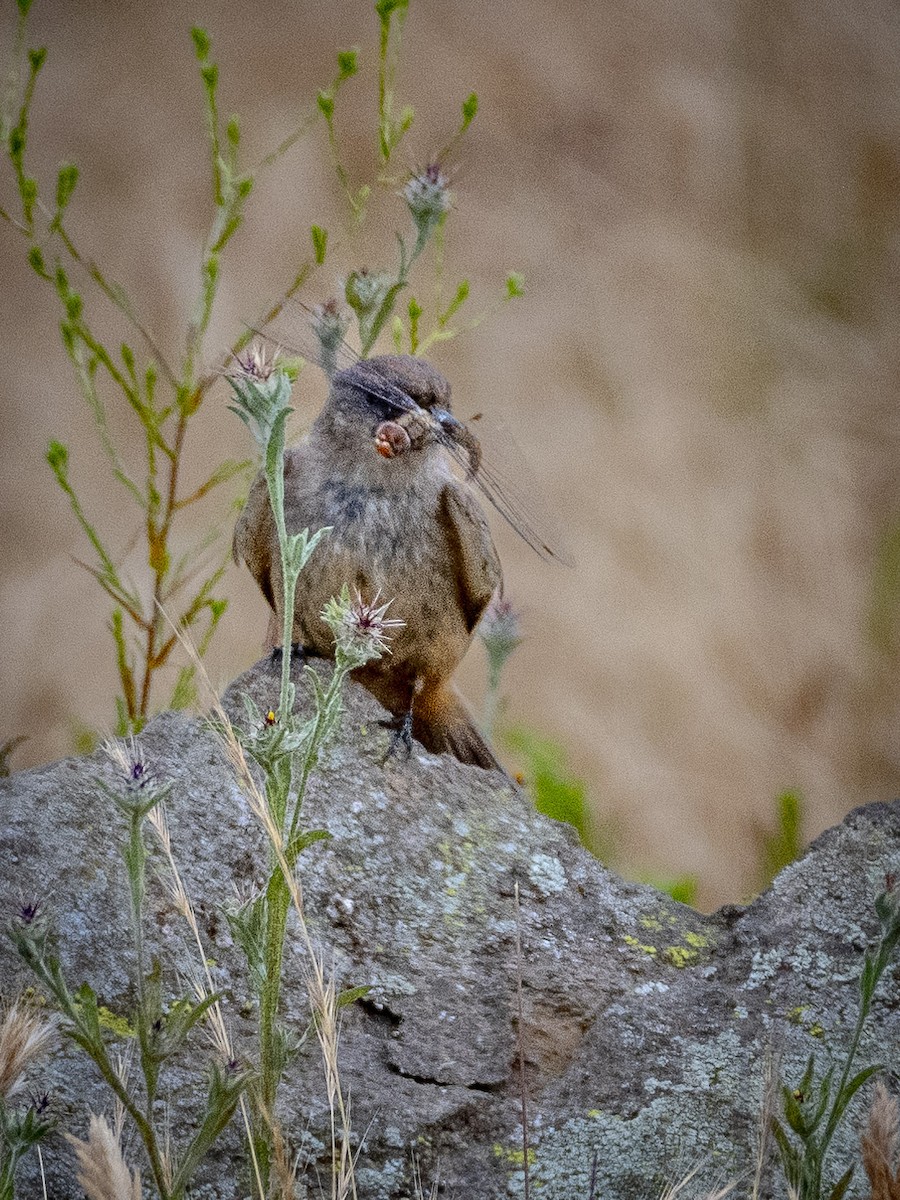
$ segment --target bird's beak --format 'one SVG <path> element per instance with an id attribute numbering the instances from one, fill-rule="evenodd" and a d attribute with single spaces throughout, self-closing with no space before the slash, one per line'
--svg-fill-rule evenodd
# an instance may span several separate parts
<path id="1" fill-rule="evenodd" d="M 478 440 L 467 426 L 461 422 L 446 409 L 439 406 L 434 406 L 428 411 L 437 424 L 443 437 L 455 442 L 467 452 L 469 461 L 468 472 L 469 477 L 474 476 L 478 471 L 481 461 L 481 448 Z"/>

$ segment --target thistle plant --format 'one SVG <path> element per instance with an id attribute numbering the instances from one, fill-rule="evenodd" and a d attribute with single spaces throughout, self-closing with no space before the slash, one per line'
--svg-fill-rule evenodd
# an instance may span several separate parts
<path id="1" fill-rule="evenodd" d="M 827 1158 L 834 1135 L 844 1118 L 849 1104 L 858 1091 L 883 1066 L 874 1064 L 852 1073 L 861 1038 L 877 988 L 900 942 L 900 895 L 890 886 L 875 899 L 875 909 L 880 925 L 880 934 L 875 944 L 866 952 L 859 982 L 859 1004 L 857 1018 L 840 1073 L 835 1081 L 836 1066 L 831 1066 L 819 1077 L 814 1056 L 810 1056 L 804 1074 L 796 1085 L 782 1084 L 783 1120 L 773 1119 L 773 1129 L 785 1178 L 799 1200 L 841 1200 L 849 1188 L 856 1166 L 852 1164 L 832 1183 L 826 1171 Z"/>
<path id="2" fill-rule="evenodd" d="M 484 731 L 489 740 L 493 739 L 500 702 L 500 687 L 502 674 L 507 662 L 523 640 L 520 616 L 509 600 L 495 596 L 486 609 L 477 627 L 477 633 L 486 651 L 488 663 L 487 694 L 483 722 Z"/>
<path id="3" fill-rule="evenodd" d="M 170 790 L 170 784 L 157 780 L 137 747 L 112 744 L 109 752 L 117 767 L 117 782 L 113 788 L 98 778 L 97 787 L 113 802 L 127 827 L 123 855 L 127 878 L 131 929 L 135 954 L 134 988 L 137 1001 L 126 1027 L 136 1043 L 142 1086 L 134 1087 L 114 1055 L 104 1014 L 93 989 L 85 982 L 73 991 L 67 982 L 47 917 L 33 904 L 22 906 L 8 929 L 12 942 L 58 1011 L 60 1032 L 88 1054 L 142 1141 L 158 1200 L 183 1200 L 195 1172 L 235 1112 L 252 1075 L 218 1039 L 208 1062 L 206 1094 L 196 1120 L 196 1132 L 177 1149 L 170 1145 L 169 1130 L 161 1126 L 156 1100 L 163 1094 L 162 1077 L 167 1064 L 184 1051 L 194 1027 L 210 1018 L 219 997 L 203 987 L 195 995 L 165 996 L 161 964 L 147 962 L 143 930 L 147 859 L 146 826 Z"/>
<path id="4" fill-rule="evenodd" d="M 255 163 L 244 162 L 240 120 L 220 113 L 218 69 L 207 32 L 198 26 L 192 32 L 209 133 L 211 204 L 209 226 L 199 258 L 196 295 L 177 356 L 167 354 L 140 315 L 138 302 L 78 243 L 77 222 L 79 168 L 63 162 L 53 185 L 45 186 L 30 170 L 30 117 L 39 77 L 47 62 L 46 48 L 27 48 L 27 18 L 33 0 L 17 0 L 18 21 L 0 113 L 0 143 L 14 200 L 0 204 L 0 220 L 24 241 L 28 262 L 59 306 L 61 337 L 112 475 L 133 512 L 143 561 L 137 583 L 128 574 L 112 536 L 122 525 L 122 509 L 105 531 L 80 494 L 69 448 L 56 438 L 49 443 L 47 461 L 92 552 L 84 564 L 111 603 L 109 622 L 118 681 L 115 730 L 120 736 L 139 731 L 151 712 L 159 674 L 170 665 L 179 634 L 189 633 L 202 656 L 228 606 L 219 590 L 229 554 L 219 551 L 220 521 L 198 525 L 195 505 L 246 475 L 248 461 L 225 460 L 195 487 L 184 484 L 197 412 L 222 373 L 242 355 L 257 328 L 265 331 L 340 247 L 361 259 L 357 246 L 376 188 L 402 201 L 415 236 L 398 231 L 399 263 L 392 269 L 355 268 L 345 276 L 344 297 L 355 317 L 364 356 L 389 324 L 394 341 L 416 353 L 461 331 L 452 321 L 469 296 L 468 280 L 458 283 L 449 302 L 442 298 L 443 239 L 452 201 L 445 164 L 478 111 L 474 92 L 463 101 L 457 130 L 435 161 L 422 171 L 396 171 L 395 158 L 416 116 L 413 107 L 396 99 L 396 79 L 408 0 L 376 0 L 379 35 L 375 157 L 370 178 L 356 181 L 343 161 L 339 127 L 341 92 L 359 69 L 356 49 L 338 51 L 335 74 L 288 135 Z M 209 366 L 206 338 L 219 293 L 226 250 L 243 225 L 246 205 L 269 169 L 309 133 L 324 124 L 333 168 L 345 194 L 347 212 L 311 226 L 309 251 L 287 271 L 288 286 L 250 322 L 218 364 Z M 407 309 L 408 327 L 393 309 L 428 245 L 434 245 L 434 322 L 429 334 L 419 335 L 425 305 L 411 297 Z M 179 670 L 168 705 L 185 708 L 196 696 L 194 664 Z M 103 304 L 115 309 L 132 333 L 118 345 L 105 338 Z M 108 413 L 110 402 L 130 410 L 136 430 L 117 442 Z M 175 548 L 185 531 L 200 529 L 196 542 L 181 553 Z M 522 293 L 521 277 L 509 275 L 503 299 Z"/>
<path id="5" fill-rule="evenodd" d="M 234 399 L 231 408 L 251 431 L 257 446 L 277 530 L 282 568 L 282 642 L 280 691 L 277 709 L 262 714 L 249 696 L 244 696 L 247 729 L 233 731 L 245 753 L 262 769 L 264 780 L 265 826 L 272 842 L 267 887 L 228 917 L 236 941 L 244 951 L 259 1007 L 259 1075 L 256 1091 L 258 1117 L 254 1133 L 254 1155 L 265 1187 L 273 1154 L 272 1133 L 279 1082 L 298 1041 L 279 1023 L 283 951 L 293 878 L 301 853 L 314 842 L 329 836 L 326 831 L 302 829 L 302 810 L 309 779 L 340 716 L 342 687 L 349 673 L 387 652 L 390 631 L 403 623 L 386 616 L 390 604 L 366 603 L 359 594 L 352 600 L 346 584 L 339 598 L 332 598 L 321 615 L 335 637 L 334 671 L 325 687 L 310 665 L 303 668 L 312 690 L 314 716 L 302 719 L 294 711 L 295 688 L 291 678 L 291 653 L 296 583 L 315 548 L 330 530 L 287 532 L 284 513 L 284 433 L 295 370 L 291 363 L 268 362 L 258 347 L 228 376 Z M 367 989 L 351 989 L 337 997 L 338 1007 L 360 997 Z"/>

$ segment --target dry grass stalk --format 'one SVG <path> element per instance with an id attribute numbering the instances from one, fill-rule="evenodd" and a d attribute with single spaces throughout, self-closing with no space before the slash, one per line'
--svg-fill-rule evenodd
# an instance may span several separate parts
<path id="1" fill-rule="evenodd" d="M 0 1097 L 9 1100 L 24 1090 L 26 1072 L 31 1064 L 47 1052 L 55 1039 L 57 1026 L 55 1018 L 46 1019 L 38 1015 L 18 999 L 7 1011 L 0 1028 Z"/>
<path id="2" fill-rule="evenodd" d="M 87 1141 L 82 1141 L 69 1134 L 64 1135 L 75 1149 L 80 1168 L 77 1178 L 88 1200 L 141 1200 L 142 1195 L 139 1170 L 135 1169 L 132 1175 L 124 1160 L 119 1141 L 104 1117 L 91 1114 Z"/>
<path id="3" fill-rule="evenodd" d="M 301 937 L 307 956 L 305 983 L 322 1055 L 331 1122 L 332 1176 L 332 1200 L 357 1200 L 354 1157 L 351 1151 L 350 1102 L 344 1098 L 338 1070 L 339 1014 L 334 977 L 327 977 L 321 956 L 314 945 L 306 923 L 301 886 L 285 857 L 282 836 L 250 768 L 243 748 L 222 705 L 196 649 L 180 630 L 175 630 L 210 698 L 212 711 L 221 729 L 220 740 L 231 767 L 254 815 L 263 827 L 284 877 L 298 920 Z"/>
<path id="4" fill-rule="evenodd" d="M 862 1135 L 861 1144 L 863 1164 L 871 1186 L 871 1200 L 900 1200 L 900 1164 L 895 1165 L 900 1137 L 900 1113 L 896 1099 L 890 1095 L 882 1081 L 878 1081 L 875 1088 L 866 1128 Z"/>
<path id="5" fill-rule="evenodd" d="M 160 803 L 148 813 L 148 820 L 154 830 L 163 850 L 169 870 L 163 881 L 173 905 L 186 921 L 192 933 L 203 977 L 192 977 L 192 985 L 199 1002 L 216 993 L 205 952 L 195 911 L 177 866 L 173 851 L 164 804 Z M 216 1000 L 208 1011 L 209 1030 L 214 1046 L 225 1062 L 234 1061 L 235 1054 L 220 1002 Z M 240 1098 L 240 1109 L 253 1164 L 255 1182 L 261 1200 L 265 1200 L 261 1175 L 253 1144 L 249 1115 L 245 1098 Z"/>
<path id="6" fill-rule="evenodd" d="M 747 1200 L 759 1200 L 760 1193 L 767 1156 L 769 1137 L 777 1106 L 779 1079 L 780 1073 L 777 1060 L 769 1047 L 766 1052 L 763 1067 L 763 1083 L 759 1122 L 757 1127 L 755 1165 L 752 1187 Z"/>
<path id="7" fill-rule="evenodd" d="M 674 1200 L 678 1197 L 688 1200 L 684 1195 L 685 1190 L 697 1174 L 703 1164 L 698 1162 L 682 1179 L 676 1182 L 667 1183 L 664 1187 L 659 1200 Z M 713 1190 L 702 1194 L 694 1193 L 691 1200 L 722 1200 L 731 1195 L 737 1185 L 737 1181 L 733 1181 Z"/>

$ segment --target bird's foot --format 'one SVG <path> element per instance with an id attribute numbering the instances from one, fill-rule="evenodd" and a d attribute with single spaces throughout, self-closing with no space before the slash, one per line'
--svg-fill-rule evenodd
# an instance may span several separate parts
<path id="1" fill-rule="evenodd" d="M 309 657 L 309 652 L 297 642 L 292 642 L 290 651 L 291 657 L 291 662 L 302 661 Z M 283 659 L 283 646 L 277 646 L 272 649 L 270 657 L 273 665 L 280 666 Z"/>
<path id="2" fill-rule="evenodd" d="M 399 751 L 402 745 L 404 756 L 407 760 L 411 756 L 413 739 L 412 732 L 412 711 L 411 709 L 401 717 L 379 722 L 384 727 L 389 728 L 392 732 L 387 751 L 382 761 L 382 766 Z"/>

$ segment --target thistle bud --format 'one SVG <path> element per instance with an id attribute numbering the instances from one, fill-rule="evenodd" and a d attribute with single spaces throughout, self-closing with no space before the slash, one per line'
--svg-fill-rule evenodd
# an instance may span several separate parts
<path id="1" fill-rule="evenodd" d="M 380 271 L 370 271 L 365 267 L 350 273 L 345 282 L 344 289 L 346 301 L 361 319 L 377 312 L 390 286 L 391 280 L 387 273 Z"/>
<path id="2" fill-rule="evenodd" d="M 342 312 L 337 301 L 332 299 L 314 309 L 311 321 L 313 331 L 319 347 L 319 363 L 330 379 L 337 369 L 338 354 L 351 319 L 346 311 Z"/>
<path id="3" fill-rule="evenodd" d="M 449 188 L 449 182 L 437 163 L 432 163 L 422 171 L 411 176 L 401 193 L 406 202 L 416 227 L 419 243 L 424 243 L 450 207 L 452 198 Z"/>
<path id="4" fill-rule="evenodd" d="M 479 624 L 477 632 L 487 651 L 489 664 L 489 683 L 491 687 L 497 687 L 504 665 L 522 640 L 520 616 L 509 600 L 494 597 L 485 611 Z"/>

